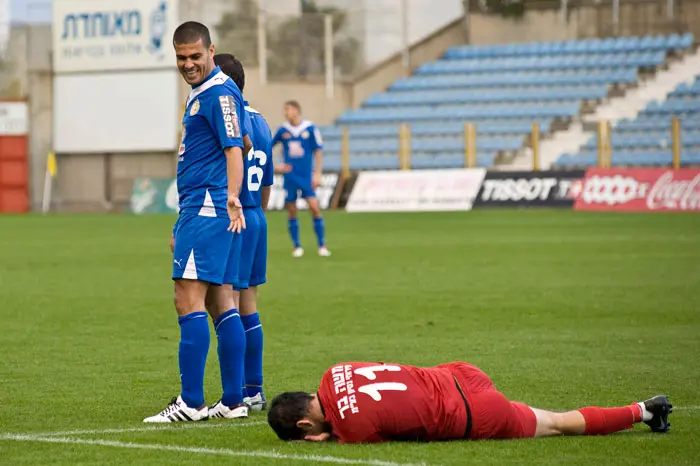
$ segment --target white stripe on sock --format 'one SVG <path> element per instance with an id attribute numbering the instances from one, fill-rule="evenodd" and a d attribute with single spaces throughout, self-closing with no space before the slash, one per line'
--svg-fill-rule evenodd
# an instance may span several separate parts
<path id="1" fill-rule="evenodd" d="M 215 327 L 216 328 L 217 328 L 227 320 L 233 317 L 240 317 L 239 313 L 236 312 L 236 313 L 230 315 L 221 320 Z"/>
<path id="2" fill-rule="evenodd" d="M 263 325 L 259 324 L 246 330 L 245 331 L 246 333 L 252 330 L 262 327 L 262 326 Z"/>

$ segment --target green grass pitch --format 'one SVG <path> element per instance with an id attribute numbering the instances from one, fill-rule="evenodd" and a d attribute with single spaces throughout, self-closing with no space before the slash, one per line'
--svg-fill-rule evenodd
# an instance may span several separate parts
<path id="1" fill-rule="evenodd" d="M 141 419 L 161 409 L 178 391 L 177 348 L 179 333 L 172 302 L 171 263 L 168 246 L 173 216 L 0 216 L 0 463 L 10 465 L 65 464 L 223 464 L 252 465 L 321 464 L 428 465 L 491 464 L 700 464 L 700 215 L 591 214 L 559 211 L 475 211 L 460 213 L 359 215 L 333 211 L 326 216 L 331 259 L 316 257 L 310 218 L 300 216 L 306 257 L 293 260 L 283 213 L 270 214 L 269 283 L 261 289 L 260 306 L 266 337 L 265 369 L 268 398 L 286 389 L 314 390 L 324 369 L 341 360 L 373 360 L 429 365 L 461 359 L 482 367 L 508 397 L 542 408 L 565 409 L 589 405 L 620 405 L 668 392 L 676 406 L 669 435 L 650 435 L 646 426 L 608 437 L 581 437 L 515 441 L 341 446 L 278 442 L 259 413 L 240 423 L 222 421 L 144 429 Z M 214 335 L 206 375 L 207 401 L 213 402 L 221 395 Z"/>

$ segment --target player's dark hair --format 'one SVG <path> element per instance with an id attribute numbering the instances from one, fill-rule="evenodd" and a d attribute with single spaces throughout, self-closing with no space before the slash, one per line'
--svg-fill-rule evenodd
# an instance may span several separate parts
<path id="1" fill-rule="evenodd" d="M 209 29 L 203 24 L 193 21 L 188 21 L 178 26 L 173 35 L 173 44 L 192 44 L 197 42 L 201 39 L 205 48 L 209 48 L 212 42 Z"/>
<path id="2" fill-rule="evenodd" d="M 306 432 L 297 426 L 297 422 L 308 415 L 310 401 L 315 397 L 305 392 L 285 392 L 275 397 L 272 402 L 267 417 L 269 425 L 275 432 L 281 440 L 289 441 L 294 440 L 303 440 Z"/>
<path id="3" fill-rule="evenodd" d="M 245 72 L 242 64 L 234 55 L 226 53 L 216 54 L 214 58 L 215 64 L 227 75 L 233 80 L 241 91 L 243 91 L 245 84 Z"/>
<path id="4" fill-rule="evenodd" d="M 293 107 L 297 109 L 297 111 L 301 113 L 301 107 L 298 101 L 294 100 L 290 100 L 284 103 L 285 106 L 289 106 Z"/>

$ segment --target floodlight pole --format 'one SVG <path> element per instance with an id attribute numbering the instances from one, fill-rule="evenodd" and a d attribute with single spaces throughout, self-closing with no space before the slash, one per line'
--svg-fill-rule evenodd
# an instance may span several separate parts
<path id="1" fill-rule="evenodd" d="M 407 75 L 410 69 L 410 52 L 409 29 L 409 5 L 408 0 L 401 0 L 401 29 L 402 65 Z"/>
<path id="2" fill-rule="evenodd" d="M 266 14 L 264 8 L 264 0 L 258 0 L 258 17 L 257 26 L 258 46 L 258 55 L 259 77 L 261 85 L 265 86 L 267 83 L 267 55 L 266 32 Z"/>
<path id="3" fill-rule="evenodd" d="M 334 61 L 333 38 L 333 30 L 332 15 L 327 13 L 324 17 L 324 48 L 325 74 L 326 94 L 328 99 L 334 99 Z"/>

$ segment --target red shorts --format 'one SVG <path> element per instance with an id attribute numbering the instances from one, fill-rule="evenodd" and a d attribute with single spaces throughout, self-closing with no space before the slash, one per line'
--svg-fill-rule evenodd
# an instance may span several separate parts
<path id="1" fill-rule="evenodd" d="M 534 412 L 526 404 L 510 401 L 501 393 L 497 390 L 487 374 L 476 367 L 466 363 L 452 363 L 441 366 L 448 369 L 456 378 L 463 390 L 468 402 L 472 418 L 472 428 L 469 438 L 473 440 L 490 439 L 507 439 L 531 437 L 535 436 L 537 420 Z"/>

